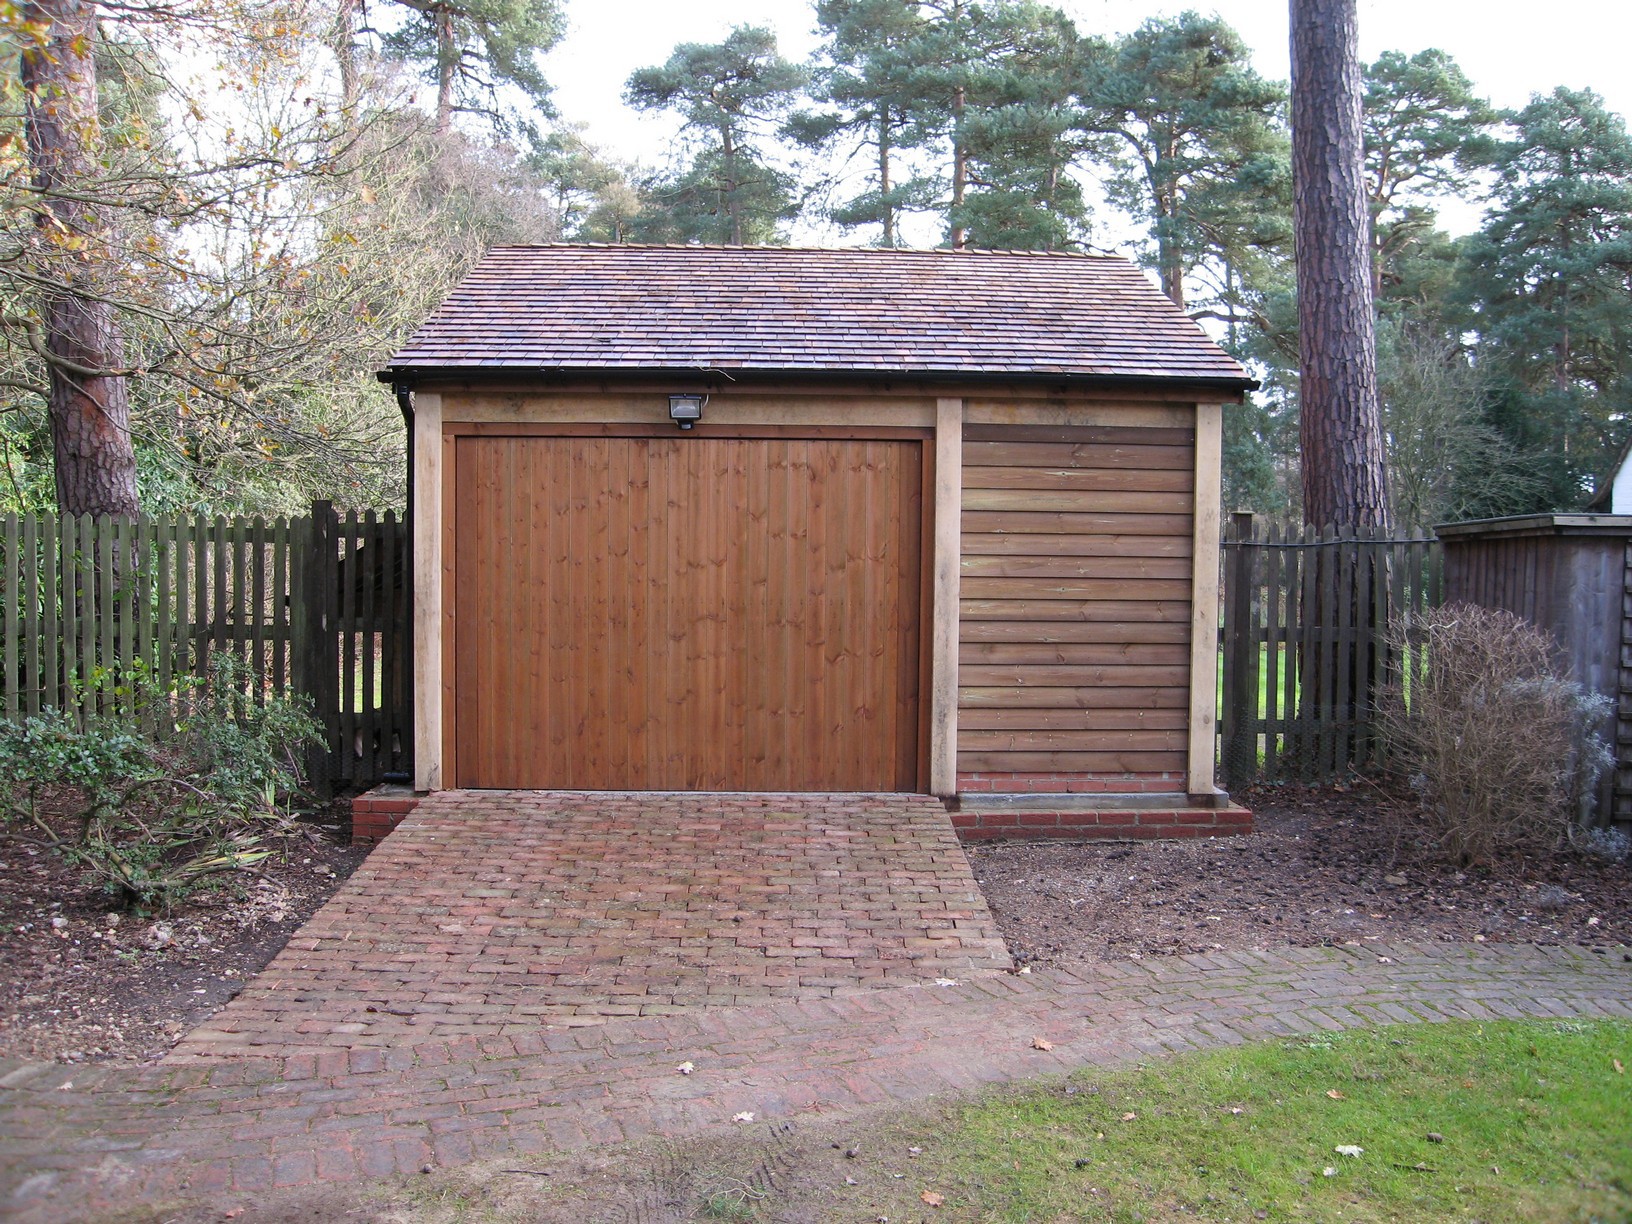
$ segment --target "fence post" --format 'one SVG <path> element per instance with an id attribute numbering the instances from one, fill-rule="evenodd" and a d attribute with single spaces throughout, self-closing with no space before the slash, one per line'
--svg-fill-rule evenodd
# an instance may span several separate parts
<path id="1" fill-rule="evenodd" d="M 291 521 L 291 562 L 290 655 L 292 688 L 311 699 L 314 715 L 322 728 L 322 743 L 308 753 L 308 782 L 321 799 L 333 797 L 333 757 L 338 748 L 338 640 L 336 614 L 337 581 L 336 577 L 338 518 L 330 501 L 313 501 L 309 519 Z"/>
<path id="2" fill-rule="evenodd" d="M 1226 619 L 1225 626 L 1222 731 L 1222 764 L 1226 787 L 1234 789 L 1252 780 L 1256 773 L 1256 691 L 1251 681 L 1257 670 L 1250 666 L 1249 653 L 1254 647 L 1252 607 L 1254 569 L 1251 545 L 1255 517 L 1249 512 L 1233 512 L 1227 539 L 1235 546 L 1225 548 Z"/>

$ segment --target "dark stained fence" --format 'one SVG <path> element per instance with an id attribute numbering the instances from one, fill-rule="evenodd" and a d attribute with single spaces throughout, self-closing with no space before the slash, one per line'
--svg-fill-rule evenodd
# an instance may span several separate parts
<path id="1" fill-rule="evenodd" d="M 1436 539 L 1338 535 L 1309 528 L 1297 530 L 1237 513 L 1225 531 L 1222 626 L 1221 763 L 1226 786 L 1238 787 L 1254 780 L 1327 781 L 1375 763 L 1380 752 L 1373 723 L 1377 697 L 1388 684 L 1409 684 L 1408 663 L 1387 647 L 1386 627 L 1440 602 L 1440 547 Z"/>
<path id="2" fill-rule="evenodd" d="M 253 678 L 255 700 L 306 694 L 325 730 L 325 744 L 308 762 L 312 778 L 323 791 L 361 786 L 410 769 L 408 629 L 405 526 L 393 513 L 338 516 L 319 502 L 312 515 L 288 518 L 176 516 L 134 519 L 12 514 L 0 521 L 0 713 L 15 718 L 55 708 L 85 715 L 169 717 L 169 706 L 137 708 L 138 677 L 167 692 L 184 677 L 203 674 L 213 653 L 230 653 Z"/>
<path id="3" fill-rule="evenodd" d="M 1445 551 L 1446 599 L 1510 611 L 1552 633 L 1575 679 L 1612 703 L 1597 730 L 1616 753 L 1616 770 L 1602 778 L 1593 811 L 1598 823 L 1632 824 L 1632 516 L 1549 514 L 1470 522 L 1439 528 Z"/>

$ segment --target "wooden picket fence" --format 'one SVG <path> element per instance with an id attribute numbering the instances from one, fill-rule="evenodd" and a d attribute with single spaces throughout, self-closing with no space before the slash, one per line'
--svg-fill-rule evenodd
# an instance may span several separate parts
<path id="1" fill-rule="evenodd" d="M 308 763 L 311 779 L 322 792 L 359 787 L 411 770 L 409 615 L 406 527 L 393 511 L 338 514 L 320 501 L 309 515 L 285 518 L 184 516 L 132 518 L 10 514 L 0 521 L 0 713 L 15 718 L 54 708 L 85 716 L 167 717 L 169 706 L 137 706 L 138 679 L 170 692 L 183 677 L 203 675 L 213 654 L 231 654 L 252 679 L 251 698 L 308 696 L 325 736 Z"/>
<path id="2" fill-rule="evenodd" d="M 1221 767 L 1226 786 L 1239 786 L 1256 779 L 1328 781 L 1377 762 L 1380 747 L 1373 726 L 1376 700 L 1388 685 L 1411 685 L 1412 660 L 1388 649 L 1386 628 L 1441 601 L 1441 549 L 1437 539 L 1348 536 L 1257 521 L 1250 513 L 1233 515 L 1224 538 L 1222 630 Z"/>

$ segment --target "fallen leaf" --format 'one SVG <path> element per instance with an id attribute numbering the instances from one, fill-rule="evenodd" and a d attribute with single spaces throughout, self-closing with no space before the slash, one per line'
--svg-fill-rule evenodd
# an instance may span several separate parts
<path id="1" fill-rule="evenodd" d="M 679 1074 L 686 1075 L 692 1074 L 695 1069 L 694 1064 L 688 1060 L 676 1066 L 676 1070 Z"/>
<path id="2" fill-rule="evenodd" d="M 1042 1051 L 1048 1051 L 1053 1049 L 1053 1043 L 1040 1036 L 1037 1036 L 1032 1039 L 1031 1048 Z"/>
<path id="3" fill-rule="evenodd" d="M 1619 1074 L 1624 1074 L 1624 1067 L 1619 1059 L 1612 1059 L 1612 1064 L 1616 1073 Z"/>
<path id="4" fill-rule="evenodd" d="M 926 1204 L 932 1207 L 938 1207 L 942 1205 L 944 1200 L 943 1196 L 935 1192 L 928 1190 L 924 1190 L 920 1195 L 920 1199 Z"/>
<path id="5" fill-rule="evenodd" d="M 1135 1112 L 1127 1112 L 1122 1115 L 1121 1120 L 1125 1122 L 1135 1120 L 1137 1116 Z"/>
<path id="6" fill-rule="evenodd" d="M 1346 1099 L 1345 1095 L 1336 1089 L 1330 1089 L 1325 1093 L 1328 1097 L 1334 1100 L 1341 1100 Z"/>
<path id="7" fill-rule="evenodd" d="M 1337 1154 L 1354 1158 L 1358 1158 L 1363 1154 L 1364 1149 L 1358 1145 L 1338 1145 L 1333 1149 Z"/>
<path id="8" fill-rule="evenodd" d="M 754 1121 L 755 1115 L 752 1111 L 743 1111 L 733 1115 L 732 1121 L 740 1123 L 750 1123 Z"/>

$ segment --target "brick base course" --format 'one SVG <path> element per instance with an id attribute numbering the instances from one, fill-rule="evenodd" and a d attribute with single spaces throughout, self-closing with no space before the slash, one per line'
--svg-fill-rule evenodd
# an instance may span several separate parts
<path id="1" fill-rule="evenodd" d="M 419 805 L 424 796 L 402 787 L 379 787 L 353 798 L 351 802 L 351 839 L 354 844 L 376 844 L 386 836 Z"/>
<path id="2" fill-rule="evenodd" d="M 1238 806 L 1183 808 L 1093 808 L 1063 807 L 1054 810 L 981 806 L 966 802 L 950 817 L 961 841 L 1025 838 L 1089 839 L 1098 838 L 1184 838 L 1226 836 L 1250 833 L 1253 827 L 1252 811 Z"/>

